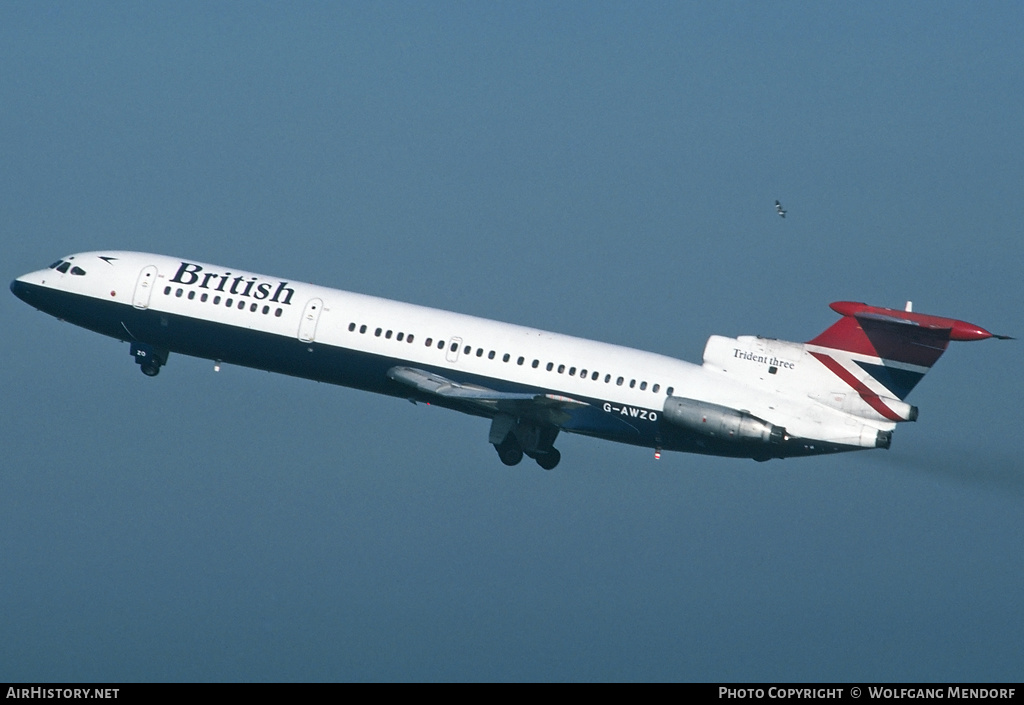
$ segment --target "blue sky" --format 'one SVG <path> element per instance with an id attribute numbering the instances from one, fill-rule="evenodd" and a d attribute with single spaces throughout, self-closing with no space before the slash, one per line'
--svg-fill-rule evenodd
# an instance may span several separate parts
<path id="1" fill-rule="evenodd" d="M 707 336 L 752 334 L 806 341 L 836 320 L 827 303 L 849 299 L 969 320 L 998 333 L 1022 336 L 1024 11 L 1019 3 L 409 3 L 36 3 L 0 5 L 0 237 L 7 280 L 76 251 L 114 248 L 161 252 L 639 347 L 698 362 Z M 557 471 L 499 465 L 482 420 L 344 389 L 176 356 L 156 380 L 139 375 L 125 345 L 58 322 L 8 295 L 0 297 L 3 413 L 0 422 L 0 681 L 255 680 L 488 680 L 913 681 L 1020 680 L 1024 615 L 1021 343 L 955 344 L 911 397 L 922 418 L 897 430 L 891 451 L 764 463 L 651 452 L 568 435 Z M 776 198 L 790 211 L 784 222 L 773 213 Z"/>

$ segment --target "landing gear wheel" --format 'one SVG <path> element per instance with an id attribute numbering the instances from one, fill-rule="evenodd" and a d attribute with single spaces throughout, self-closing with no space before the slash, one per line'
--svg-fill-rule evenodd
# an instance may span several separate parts
<path id="1" fill-rule="evenodd" d="M 524 454 L 522 448 L 514 438 L 511 436 L 500 444 L 495 445 L 496 450 L 502 463 L 508 466 L 514 466 L 520 463 Z"/>
<path id="2" fill-rule="evenodd" d="M 148 377 L 155 377 L 159 372 L 161 367 L 166 363 L 168 355 L 168 351 L 154 347 L 144 343 L 132 342 L 130 349 L 130 354 L 134 357 L 142 372 Z"/>
<path id="3" fill-rule="evenodd" d="M 536 461 L 540 467 L 546 470 L 552 470 L 560 463 L 560 453 L 557 449 L 551 448 L 549 451 L 536 457 Z"/>

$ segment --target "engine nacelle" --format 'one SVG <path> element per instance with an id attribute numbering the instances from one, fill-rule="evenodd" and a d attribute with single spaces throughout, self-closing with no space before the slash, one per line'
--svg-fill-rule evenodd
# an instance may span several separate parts
<path id="1" fill-rule="evenodd" d="M 666 400 L 663 410 L 663 417 L 670 422 L 691 431 L 719 439 L 740 442 L 753 442 L 771 444 L 780 444 L 786 437 L 785 428 L 771 424 L 746 412 L 706 402 L 680 397 L 670 396 Z"/>

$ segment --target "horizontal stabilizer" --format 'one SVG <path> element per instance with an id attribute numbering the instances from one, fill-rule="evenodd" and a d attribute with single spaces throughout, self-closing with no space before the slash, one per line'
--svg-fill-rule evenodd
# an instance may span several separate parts
<path id="1" fill-rule="evenodd" d="M 978 326 L 961 320 L 921 314 L 900 310 L 871 306 L 863 303 L 843 301 L 830 304 L 831 308 L 845 317 L 853 317 L 859 320 L 872 321 L 900 326 L 915 327 L 940 333 L 944 330 L 949 330 L 948 339 L 955 341 L 971 341 L 992 338 L 1006 339 L 1008 336 L 997 336 Z M 826 335 L 832 328 L 821 335 Z"/>

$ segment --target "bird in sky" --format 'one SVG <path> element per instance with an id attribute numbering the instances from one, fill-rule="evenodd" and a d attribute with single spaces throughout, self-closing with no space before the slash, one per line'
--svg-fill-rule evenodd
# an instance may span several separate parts
<path id="1" fill-rule="evenodd" d="M 785 218 L 787 211 L 783 209 L 781 204 L 777 199 L 775 202 L 775 208 L 777 213 L 781 218 Z"/>

